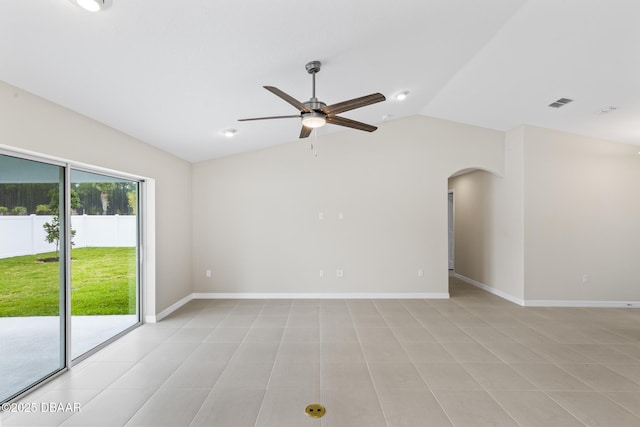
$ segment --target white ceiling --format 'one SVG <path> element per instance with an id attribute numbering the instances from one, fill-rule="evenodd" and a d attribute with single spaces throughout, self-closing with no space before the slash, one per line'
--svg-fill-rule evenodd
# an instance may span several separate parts
<path id="1" fill-rule="evenodd" d="M 1 0 L 0 5 L 0 80 L 69 108 L 162 149 L 194 162 L 297 140 L 301 125 L 297 119 L 238 122 L 240 118 L 298 113 L 293 107 L 261 87 L 273 85 L 304 102 L 311 96 L 311 78 L 303 66 L 310 60 L 322 60 L 323 66 L 317 77 L 317 96 L 328 105 L 379 91 L 389 100 L 340 115 L 378 125 L 386 114 L 394 118 L 422 114 L 505 131 L 520 124 L 529 124 L 640 145 L 640 2 L 629 0 L 400 0 L 389 1 L 341 0 L 306 1 L 114 0 L 111 8 L 99 13 L 84 12 L 68 0 Z M 575 100 L 561 109 L 550 109 L 547 105 L 562 96 Z M 405 102 L 394 101 L 391 96 L 404 89 L 412 92 Z M 336 126 L 325 126 L 317 132 L 360 132 Z M 240 130 L 231 140 L 220 133 L 229 127 Z M 609 105 L 618 108 L 613 114 L 597 114 Z"/>

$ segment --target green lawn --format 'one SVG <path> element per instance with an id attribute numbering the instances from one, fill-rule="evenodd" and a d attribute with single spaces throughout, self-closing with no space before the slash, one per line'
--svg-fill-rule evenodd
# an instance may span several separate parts
<path id="1" fill-rule="evenodd" d="M 71 275 L 72 297 L 72 315 L 136 314 L 136 257 L 135 248 L 99 248 L 80 248 L 72 249 Z M 53 316 L 59 314 L 60 285 L 59 280 L 60 262 L 42 262 L 37 259 L 55 257 L 54 253 L 42 254 L 0 259 L 0 317 L 29 316 Z"/>

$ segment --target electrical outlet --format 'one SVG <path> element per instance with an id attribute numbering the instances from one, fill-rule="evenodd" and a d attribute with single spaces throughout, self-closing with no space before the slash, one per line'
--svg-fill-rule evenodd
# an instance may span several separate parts
<path id="1" fill-rule="evenodd" d="M 344 271 L 341 269 L 337 269 L 336 272 L 336 277 L 341 278 L 344 276 Z"/>
<path id="2" fill-rule="evenodd" d="M 424 270 L 421 268 L 419 268 L 417 273 L 418 275 L 418 277 L 423 277 L 424 275 Z"/>
<path id="3" fill-rule="evenodd" d="M 324 270 L 322 269 L 320 269 L 319 272 L 319 276 L 320 278 L 324 278 L 325 274 Z"/>
<path id="4" fill-rule="evenodd" d="M 205 273 L 206 277 L 210 278 L 211 276 L 212 278 L 212 271 L 209 269 L 207 269 Z"/>
<path id="5" fill-rule="evenodd" d="M 583 276 L 582 280 L 583 284 L 590 284 L 590 278 L 589 274 L 583 274 Z"/>

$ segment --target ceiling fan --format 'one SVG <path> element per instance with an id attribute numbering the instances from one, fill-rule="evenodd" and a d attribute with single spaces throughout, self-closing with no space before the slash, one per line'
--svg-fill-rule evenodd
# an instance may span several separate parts
<path id="1" fill-rule="evenodd" d="M 382 94 L 376 93 L 334 104 L 328 106 L 316 98 L 315 83 L 315 75 L 320 71 L 321 65 L 321 61 L 312 61 L 306 64 L 306 69 L 308 73 L 312 75 L 312 96 L 308 101 L 304 102 L 299 101 L 277 88 L 272 86 L 262 86 L 266 89 L 298 109 L 300 113 L 296 115 L 275 116 L 243 119 L 239 119 L 239 121 L 246 121 L 289 118 L 302 118 L 302 127 L 299 138 L 305 138 L 309 136 L 314 128 L 322 127 L 327 123 L 369 132 L 375 131 L 377 127 L 357 121 L 338 116 L 337 114 L 383 101 L 386 99 Z"/>

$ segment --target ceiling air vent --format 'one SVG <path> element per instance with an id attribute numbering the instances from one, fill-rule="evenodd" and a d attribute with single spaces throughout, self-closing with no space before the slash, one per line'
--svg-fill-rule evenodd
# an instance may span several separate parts
<path id="1" fill-rule="evenodd" d="M 549 107 L 555 108 L 559 108 L 564 106 L 574 100 L 567 98 L 561 98 L 557 100 L 548 105 L 550 106 Z"/>

